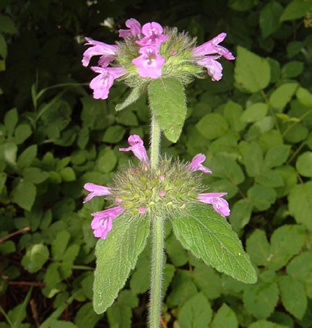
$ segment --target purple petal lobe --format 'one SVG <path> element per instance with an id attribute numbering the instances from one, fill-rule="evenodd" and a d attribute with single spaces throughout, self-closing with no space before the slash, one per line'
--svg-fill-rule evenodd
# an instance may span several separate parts
<path id="1" fill-rule="evenodd" d="M 230 211 L 228 202 L 224 199 L 222 197 L 228 194 L 226 193 L 203 193 L 198 195 L 198 200 L 204 203 L 211 204 L 216 212 L 218 212 L 221 216 L 225 217 L 230 215 Z"/>
<path id="2" fill-rule="evenodd" d="M 126 151 L 132 151 L 133 153 L 140 161 L 145 162 L 149 162 L 149 158 L 146 152 L 143 141 L 138 135 L 132 135 L 128 137 L 128 142 L 130 145 L 130 147 L 126 148 L 119 148 L 119 151 L 125 152 Z"/>
<path id="3" fill-rule="evenodd" d="M 111 193 L 111 189 L 108 187 L 98 185 L 91 183 L 87 183 L 84 185 L 84 189 L 90 192 L 87 196 L 83 202 L 84 203 L 88 202 L 89 201 L 94 197 L 101 196 L 110 195 Z"/>
<path id="4" fill-rule="evenodd" d="M 201 164 L 206 160 L 206 156 L 203 154 L 198 154 L 192 159 L 191 163 L 187 167 L 193 171 L 197 171 L 199 170 L 207 174 L 211 174 L 212 172 L 211 170 L 203 165 Z"/>

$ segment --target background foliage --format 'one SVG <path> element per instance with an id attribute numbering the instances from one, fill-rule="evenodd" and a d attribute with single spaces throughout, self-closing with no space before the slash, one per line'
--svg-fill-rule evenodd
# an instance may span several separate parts
<path id="1" fill-rule="evenodd" d="M 126 19 L 134 17 L 143 23 L 152 20 L 187 31 L 201 43 L 224 31 L 228 33 L 225 45 L 238 57 L 235 62 L 224 62 L 224 76 L 221 82 L 212 82 L 208 79 L 197 81 L 188 87 L 188 117 L 178 144 L 173 144 L 163 139 L 164 151 L 188 160 L 199 151 L 207 155 L 206 164 L 215 174 L 204 178 L 211 191 L 228 191 L 232 212 L 229 220 L 242 239 L 258 273 L 258 282 L 253 285 L 245 285 L 204 265 L 184 250 L 168 227 L 166 236 L 167 252 L 164 287 L 163 326 L 174 327 L 252 328 L 311 327 L 312 317 L 312 74 L 312 0 L 283 0 L 261 1 L 255 0 L 169 1 L 152 1 L 16 0 L 2 0 L 0 4 L 0 177 L 0 258 L 1 327 L 40 327 L 44 328 L 99 327 L 145 327 L 147 311 L 149 278 L 149 246 L 145 249 L 124 289 L 105 315 L 96 315 L 91 307 L 95 240 L 89 227 L 91 219 L 90 213 L 104 208 L 104 200 L 96 198 L 82 207 L 82 187 L 85 181 L 108 185 L 113 172 L 128 163 L 129 155 L 117 151 L 130 133 L 137 133 L 147 141 L 149 114 L 144 97 L 122 112 L 115 112 L 115 106 L 129 93 L 125 86 L 117 85 L 112 88 L 108 102 L 93 100 L 87 85 L 93 73 L 82 67 L 83 35 L 112 44 Z"/>

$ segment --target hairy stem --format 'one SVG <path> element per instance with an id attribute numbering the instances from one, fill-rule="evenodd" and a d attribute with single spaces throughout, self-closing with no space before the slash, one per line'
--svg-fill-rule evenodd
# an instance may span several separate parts
<path id="1" fill-rule="evenodd" d="M 151 279 L 150 302 L 150 328 L 160 328 L 161 305 L 161 301 L 162 297 L 161 293 L 162 285 L 164 249 L 164 218 L 157 216 L 152 216 L 152 256 Z M 157 169 L 159 159 L 161 130 L 153 114 L 152 118 L 151 129 L 151 144 L 150 148 L 151 158 L 151 169 L 153 170 Z"/>

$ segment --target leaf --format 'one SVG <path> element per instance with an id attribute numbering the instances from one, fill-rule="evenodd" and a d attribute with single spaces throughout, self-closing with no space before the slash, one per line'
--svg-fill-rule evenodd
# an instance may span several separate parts
<path id="1" fill-rule="evenodd" d="M 217 312 L 214 318 L 212 323 L 211 328 L 238 328 L 238 321 L 236 317 L 235 312 L 225 303 L 224 302 Z"/>
<path id="2" fill-rule="evenodd" d="M 98 240 L 96 247 L 96 255 L 97 261 L 95 273 L 95 278 L 93 288 L 94 295 L 93 302 L 95 312 L 99 314 L 105 312 L 108 307 L 113 303 L 119 291 L 124 285 L 131 271 L 135 266 L 138 256 L 144 248 L 149 232 L 150 221 L 146 219 L 133 219 L 129 221 L 130 217 L 122 215 L 114 220 L 113 229 L 108 235 L 106 240 Z"/>
<path id="3" fill-rule="evenodd" d="M 299 174 L 305 177 L 312 177 L 312 152 L 310 151 L 306 151 L 308 152 L 305 152 L 299 156 L 296 162 L 296 168 Z"/>
<path id="4" fill-rule="evenodd" d="M 284 185 L 284 182 L 281 176 L 276 172 L 272 170 L 269 170 L 264 172 L 259 176 L 257 176 L 254 181 L 265 187 L 271 188 L 280 187 Z"/>
<path id="5" fill-rule="evenodd" d="M 270 96 L 269 100 L 272 107 L 278 110 L 279 111 L 283 111 L 283 110 L 287 104 L 288 104 L 295 93 L 298 86 L 298 84 L 296 83 L 285 83 L 280 86 L 276 89 L 274 90 Z"/>
<path id="6" fill-rule="evenodd" d="M 26 309 L 30 299 L 32 291 L 32 288 L 30 288 L 23 302 L 14 308 L 14 310 L 9 312 L 8 316 L 11 317 L 12 325 L 9 327 L 14 328 L 18 328 L 22 327 L 22 323 L 23 321 L 26 317 L 27 316 Z"/>
<path id="7" fill-rule="evenodd" d="M 304 63 L 299 61 L 292 61 L 285 64 L 282 70 L 282 76 L 284 79 L 288 79 L 293 78 L 298 76 L 303 72 L 304 68 Z"/>
<path id="8" fill-rule="evenodd" d="M 164 79 L 156 79 L 151 82 L 148 87 L 148 92 L 150 107 L 160 127 L 169 141 L 174 142 L 178 140 L 182 130 L 186 116 L 187 109 L 186 104 L 186 99 L 183 86 L 176 78 L 166 78 Z"/>
<path id="9" fill-rule="evenodd" d="M 169 256 L 170 260 L 176 267 L 183 266 L 188 262 L 188 257 L 185 250 L 177 240 L 173 233 L 166 241 L 166 252 Z"/>
<path id="10" fill-rule="evenodd" d="M 198 293 L 186 302 L 181 308 L 178 314 L 178 321 L 181 328 L 188 328 L 190 327 L 203 328 L 207 328 L 212 316 L 212 311 L 209 303 L 205 296 L 201 293 Z"/>
<path id="11" fill-rule="evenodd" d="M 17 163 L 18 167 L 21 169 L 31 166 L 32 163 L 35 158 L 36 158 L 37 154 L 37 145 L 32 145 L 25 149 L 18 158 Z"/>
<path id="12" fill-rule="evenodd" d="M 22 181 L 16 186 L 15 186 L 12 192 L 14 201 L 16 203 L 22 208 L 26 210 L 30 211 L 34 203 L 36 196 L 37 190 L 33 183 L 26 181 Z"/>
<path id="13" fill-rule="evenodd" d="M 116 303 L 118 304 L 114 304 L 108 309 L 107 314 L 108 320 L 110 325 L 109 327 L 127 328 L 131 328 L 131 320 L 132 312 L 130 307 L 126 305 L 120 304 Z"/>
<path id="14" fill-rule="evenodd" d="M 265 168 L 270 169 L 277 166 L 280 166 L 285 163 L 289 155 L 291 147 L 288 145 L 280 144 L 282 145 L 278 145 L 271 147 L 270 147 L 265 156 L 264 160 L 264 164 Z"/>
<path id="15" fill-rule="evenodd" d="M 203 205 L 199 205 L 189 210 L 189 214 L 184 216 L 176 214 L 171 220 L 175 235 L 185 248 L 189 250 L 197 257 L 202 259 L 206 264 L 210 265 L 220 272 L 223 272 L 237 279 L 246 283 L 253 283 L 257 280 L 255 271 L 250 262 L 249 257 L 244 251 L 240 241 L 235 233 L 225 219 L 215 212 L 211 206 Z"/>
<path id="16" fill-rule="evenodd" d="M 46 180 L 49 176 L 50 175 L 46 172 L 42 172 L 39 168 L 33 167 L 28 167 L 23 170 L 23 173 L 24 179 L 35 184 L 39 184 Z"/>
<path id="17" fill-rule="evenodd" d="M 239 11 L 245 11 L 250 9 L 256 5 L 257 5 L 258 1 L 259 0 L 230 0 L 228 6 L 233 9 Z"/>
<path id="18" fill-rule="evenodd" d="M 302 226 L 296 225 L 283 225 L 274 231 L 271 237 L 271 251 L 268 267 L 272 269 L 277 270 L 286 265 L 289 260 L 295 255 L 299 253 L 304 244 L 306 236 L 305 235 L 305 230 Z"/>
<path id="19" fill-rule="evenodd" d="M 297 98 L 300 103 L 304 106 L 308 108 L 312 108 L 312 95 L 307 89 L 300 87 L 297 89 L 296 96 Z"/>
<path id="20" fill-rule="evenodd" d="M 113 126 L 109 126 L 104 133 L 102 141 L 104 142 L 116 144 L 122 140 L 125 133 L 125 128 L 119 125 L 115 125 Z"/>
<path id="21" fill-rule="evenodd" d="M 7 44 L 5 39 L 1 33 L 0 36 L 0 56 L 4 57 L 3 58 L 4 60 L 7 56 Z"/>
<path id="22" fill-rule="evenodd" d="M 31 273 L 34 273 L 40 270 L 49 257 L 49 252 L 48 247 L 42 244 L 34 244 L 27 248 L 26 254 L 24 256 L 21 263 L 26 270 Z"/>
<path id="23" fill-rule="evenodd" d="M 119 123 L 126 126 L 134 127 L 139 125 L 136 115 L 131 111 L 130 110 L 124 111 L 120 113 L 119 112 L 116 118 L 117 123 Z"/>
<path id="24" fill-rule="evenodd" d="M 57 261 L 61 260 L 63 256 L 68 243 L 70 238 L 70 233 L 66 231 L 61 231 L 59 232 L 58 232 L 54 239 L 52 243 L 52 249 L 51 249 L 53 258 L 56 262 Z"/>
<path id="25" fill-rule="evenodd" d="M 301 223 L 305 225 L 312 232 L 312 220 L 310 219 L 312 211 L 312 181 L 307 182 L 307 183 L 295 186 L 290 192 L 288 197 L 288 201 L 289 211 L 291 215 L 293 215 L 297 223 Z"/>
<path id="26" fill-rule="evenodd" d="M 247 240 L 246 247 L 248 253 L 253 263 L 259 266 L 264 266 L 266 265 L 270 255 L 270 245 L 267 239 L 265 232 L 261 230 L 257 229 L 253 231 L 253 232 L 248 238 Z"/>
<path id="27" fill-rule="evenodd" d="M 259 102 L 260 103 L 255 103 L 248 107 L 247 108 L 242 115 L 240 119 L 244 122 L 249 123 L 256 122 L 264 118 L 265 117 L 268 110 L 268 108 L 267 104 Z"/>
<path id="28" fill-rule="evenodd" d="M 295 20 L 295 19 L 303 17 L 308 11 L 312 9 L 312 1 L 310 0 L 292 0 L 287 6 L 284 10 L 281 16 L 280 20 L 281 22 L 291 20 Z"/>
<path id="29" fill-rule="evenodd" d="M 248 328 L 289 328 L 286 326 L 282 325 L 268 321 L 264 320 L 260 320 L 251 324 Z"/>
<path id="30" fill-rule="evenodd" d="M 15 142 L 18 144 L 22 144 L 32 133 L 32 131 L 29 125 L 27 124 L 20 124 L 16 127 L 15 134 Z"/>
<path id="31" fill-rule="evenodd" d="M 242 47 L 238 46 L 237 49 L 237 55 L 234 75 L 236 83 L 247 92 L 254 93 L 259 91 L 267 87 L 270 81 L 270 66 L 267 60 L 258 56 L 257 55 Z"/>
<path id="32" fill-rule="evenodd" d="M 13 21 L 10 17 L 2 15 L 0 15 L 0 32 L 6 33 L 9 34 L 15 34 L 18 32 Z"/>
<path id="33" fill-rule="evenodd" d="M 246 142 L 242 141 L 239 146 L 240 146 L 240 152 L 242 153 L 243 157 L 243 162 L 245 166 L 247 173 L 250 177 L 254 177 L 261 174 L 263 163 L 263 156 L 262 151 L 260 147 L 257 143 L 253 142 Z"/>
<path id="34" fill-rule="evenodd" d="M 303 316 L 307 308 L 307 297 L 302 283 L 288 276 L 281 276 L 278 280 L 281 295 L 281 299 L 285 309 L 293 315 L 298 319 L 302 319 Z"/>
<path id="35" fill-rule="evenodd" d="M 225 104 L 224 111 L 224 117 L 228 122 L 232 130 L 238 132 L 244 130 L 245 126 L 246 126 L 245 122 L 241 119 L 242 114 L 243 116 L 243 110 L 241 105 L 230 100 Z"/>
<path id="36" fill-rule="evenodd" d="M 235 231 L 237 232 L 240 230 L 249 223 L 251 216 L 253 207 L 251 203 L 248 199 L 241 199 L 236 202 L 231 210 L 231 213 L 229 219 Z"/>
<path id="37" fill-rule="evenodd" d="M 263 38 L 266 38 L 276 31 L 280 28 L 281 24 L 279 21 L 281 15 L 283 10 L 283 8 L 278 2 L 274 1 L 268 3 L 264 6 L 260 12 L 259 23 L 261 30 Z"/>
<path id="38" fill-rule="evenodd" d="M 79 309 L 75 317 L 74 321 L 78 328 L 87 328 L 85 327 L 91 328 L 95 327 L 96 323 L 101 319 L 101 316 L 97 315 L 93 310 L 91 301 L 82 305 Z"/>
<path id="39" fill-rule="evenodd" d="M 303 282 L 308 278 L 311 276 L 312 278 L 312 252 L 308 251 L 300 254 L 293 258 L 287 267 L 287 274 L 296 280 Z"/>
<path id="40" fill-rule="evenodd" d="M 211 140 L 215 139 L 224 135 L 228 129 L 228 124 L 221 114 L 214 113 L 210 113 L 202 117 L 198 123 L 196 124 L 196 128 L 202 136 L 204 136 L 206 139 Z"/>
<path id="41" fill-rule="evenodd" d="M 18 113 L 16 108 L 10 110 L 5 114 L 4 119 L 4 124 L 9 136 L 11 136 L 12 135 L 16 125 L 18 121 Z"/>
<path id="42" fill-rule="evenodd" d="M 259 211 L 263 211 L 269 209 L 276 199 L 276 194 L 275 190 L 269 187 L 266 187 L 259 184 L 255 184 L 254 186 L 250 188 L 247 192 L 248 197 L 250 201 Z"/>
<path id="43" fill-rule="evenodd" d="M 118 160 L 117 157 L 112 149 L 107 149 L 99 154 L 99 158 L 97 160 L 97 168 L 99 172 L 108 173 L 112 171 L 115 167 L 117 163 Z"/>
<path id="44" fill-rule="evenodd" d="M 134 103 L 139 99 L 143 92 L 142 88 L 140 87 L 136 87 L 134 88 L 133 88 L 126 99 L 121 103 L 116 105 L 115 108 L 116 111 L 120 111 L 124 109 L 130 105 Z"/>
<path id="45" fill-rule="evenodd" d="M 61 169 L 59 173 L 63 181 L 68 182 L 75 181 L 76 179 L 76 175 L 74 169 L 70 167 L 66 167 L 62 169 Z"/>
<path id="46" fill-rule="evenodd" d="M 250 313 L 258 319 L 263 319 L 269 317 L 273 313 L 274 309 L 278 302 L 279 297 L 279 293 L 277 285 L 275 282 L 269 283 L 258 282 L 256 285 L 249 286 L 244 290 L 243 301 L 246 308 Z"/>

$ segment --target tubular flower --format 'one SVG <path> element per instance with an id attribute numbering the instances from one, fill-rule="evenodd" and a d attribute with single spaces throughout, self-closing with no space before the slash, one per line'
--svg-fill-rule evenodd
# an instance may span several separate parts
<path id="1" fill-rule="evenodd" d="M 144 146 L 143 140 L 137 135 L 132 135 L 128 137 L 128 142 L 130 145 L 130 147 L 126 148 L 119 148 L 119 151 L 125 152 L 130 151 L 132 151 L 135 156 L 142 162 L 149 162 L 149 158 L 147 154 L 146 150 Z"/>
<path id="2" fill-rule="evenodd" d="M 141 36 L 141 25 L 136 19 L 132 18 L 131 18 L 127 20 L 125 24 L 129 29 L 120 29 L 119 32 L 119 37 L 125 38 L 129 37 L 133 37 L 140 38 Z"/>
<path id="3" fill-rule="evenodd" d="M 214 210 L 218 212 L 221 216 L 225 217 L 230 215 L 230 211 L 228 202 L 224 199 L 222 197 L 228 194 L 226 193 L 202 193 L 198 195 L 198 200 L 204 203 L 210 204 L 213 206 Z"/>
<path id="4" fill-rule="evenodd" d="M 107 234 L 111 231 L 113 224 L 113 220 L 125 211 L 125 209 L 120 206 L 116 206 L 116 207 L 111 208 L 98 212 L 92 213 L 93 219 L 91 223 L 91 228 L 93 229 L 93 233 L 95 237 L 103 239 L 106 239 Z"/>
<path id="5" fill-rule="evenodd" d="M 226 33 L 221 33 L 216 37 L 209 41 L 193 49 L 192 54 L 195 57 L 199 57 L 195 60 L 198 65 L 206 68 L 208 73 L 211 77 L 213 81 L 219 81 L 222 77 L 222 65 L 216 60 L 223 56 L 228 60 L 234 60 L 235 58 L 230 51 L 223 47 L 219 45 L 226 37 Z"/>
<path id="6" fill-rule="evenodd" d="M 87 196 L 83 202 L 84 203 L 88 202 L 89 201 L 94 197 L 109 195 L 111 194 L 111 188 L 94 184 L 92 183 L 87 183 L 84 185 L 84 189 L 90 192 Z"/>
<path id="7" fill-rule="evenodd" d="M 164 42 L 168 39 L 169 35 L 163 35 L 163 28 L 159 23 L 155 22 L 151 22 L 143 25 L 142 29 L 142 33 L 145 37 L 142 39 L 138 41 L 136 41 L 137 44 L 141 46 L 156 46 L 158 47 Z"/>
<path id="8" fill-rule="evenodd" d="M 156 47 L 150 46 L 145 46 L 140 49 L 139 52 L 142 55 L 132 60 L 133 64 L 138 67 L 138 73 L 141 77 L 158 78 L 162 75 L 162 67 L 165 62 L 165 58 L 159 55 L 159 51 Z"/>
<path id="9" fill-rule="evenodd" d="M 211 170 L 203 165 L 201 164 L 206 160 L 206 156 L 202 154 L 197 154 L 192 160 L 190 164 L 189 163 L 188 168 L 192 170 L 193 171 L 197 171 L 199 170 L 207 174 L 211 174 L 212 172 Z"/>

